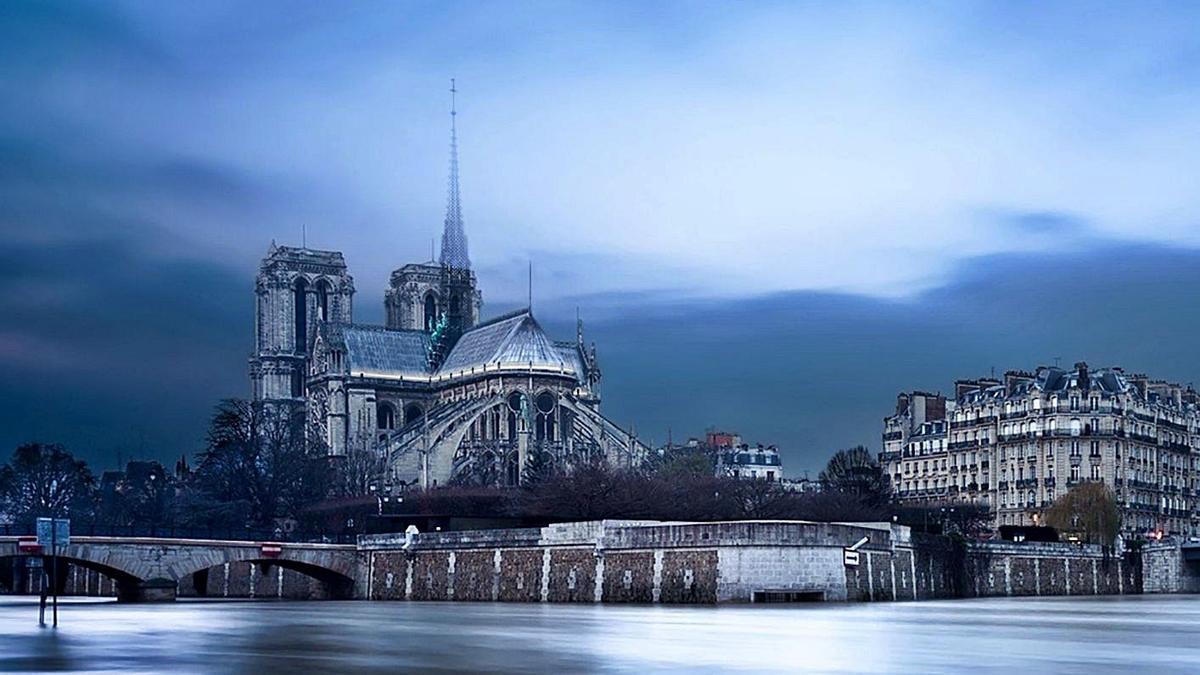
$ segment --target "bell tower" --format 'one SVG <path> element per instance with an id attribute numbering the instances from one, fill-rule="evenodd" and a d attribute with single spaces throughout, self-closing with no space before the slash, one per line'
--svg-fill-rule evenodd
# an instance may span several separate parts
<path id="1" fill-rule="evenodd" d="M 354 287 L 342 254 L 335 251 L 322 251 L 299 247 L 277 246 L 273 241 L 256 276 L 255 349 L 249 363 L 253 400 L 304 399 L 309 359 L 318 324 L 322 322 L 351 322 Z"/>

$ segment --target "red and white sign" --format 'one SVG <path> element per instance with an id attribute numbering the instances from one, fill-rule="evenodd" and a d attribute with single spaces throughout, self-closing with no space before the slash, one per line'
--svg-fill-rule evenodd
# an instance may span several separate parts
<path id="1" fill-rule="evenodd" d="M 274 558 L 279 556 L 282 552 L 282 544 L 274 543 L 263 543 L 260 547 L 261 555 L 268 558 Z"/>
<path id="2" fill-rule="evenodd" d="M 34 554 L 41 552 L 41 547 L 38 543 L 36 537 L 20 537 L 18 541 L 18 548 L 21 553 Z"/>

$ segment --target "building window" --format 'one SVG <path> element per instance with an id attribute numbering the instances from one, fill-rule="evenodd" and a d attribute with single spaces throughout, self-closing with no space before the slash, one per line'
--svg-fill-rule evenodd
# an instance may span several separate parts
<path id="1" fill-rule="evenodd" d="M 317 316 L 318 320 L 325 321 L 329 321 L 329 304 L 330 286 L 327 280 L 322 279 L 316 284 L 317 300 Z"/>
<path id="2" fill-rule="evenodd" d="M 304 278 L 300 278 L 295 281 L 294 292 L 294 328 L 295 338 L 294 349 L 295 353 L 305 353 L 307 348 L 307 329 L 308 325 L 307 302 L 308 289 L 307 282 Z"/>
<path id="3" fill-rule="evenodd" d="M 380 402 L 377 406 L 377 428 L 380 430 L 393 430 L 395 427 L 395 409 L 390 403 L 384 402 Z"/>
<path id="4" fill-rule="evenodd" d="M 415 403 L 411 403 L 404 408 L 404 423 L 407 425 L 419 419 L 423 415 L 423 410 L 421 406 Z"/>
<path id="5" fill-rule="evenodd" d="M 426 331 L 432 331 L 437 323 L 437 304 L 434 294 L 431 292 L 425 296 L 424 307 L 424 326 Z"/>

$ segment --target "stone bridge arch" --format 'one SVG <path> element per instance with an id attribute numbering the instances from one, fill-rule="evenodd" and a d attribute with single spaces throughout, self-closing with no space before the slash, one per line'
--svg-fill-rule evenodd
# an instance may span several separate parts
<path id="1" fill-rule="evenodd" d="M 297 572 L 320 582 L 330 599 L 350 599 L 354 597 L 359 583 L 360 567 L 357 553 L 353 551 L 319 548 L 302 548 L 283 546 L 279 554 L 270 556 L 264 554 L 260 544 L 246 544 L 195 551 L 191 555 L 167 564 L 164 570 L 168 577 L 178 583 L 199 573 L 207 573 L 231 563 L 249 563 L 254 565 L 264 574 L 276 567 Z"/>
<path id="2" fill-rule="evenodd" d="M 80 537 L 59 550 L 59 559 L 98 572 L 118 581 L 118 599 L 130 601 L 174 599 L 179 582 L 189 575 L 228 563 L 249 562 L 268 568 L 276 566 L 298 572 L 317 580 L 327 587 L 329 597 L 354 598 L 359 585 L 360 566 L 353 546 L 314 544 L 281 544 L 277 553 L 268 556 L 262 543 L 131 538 Z M 47 557 L 43 554 L 20 551 L 16 540 L 0 541 L 0 559 L 19 557 Z"/>

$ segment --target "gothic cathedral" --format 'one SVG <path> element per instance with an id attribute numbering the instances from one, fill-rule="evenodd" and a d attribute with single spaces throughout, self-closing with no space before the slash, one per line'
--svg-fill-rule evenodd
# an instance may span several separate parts
<path id="1" fill-rule="evenodd" d="M 256 278 L 255 354 L 249 359 L 252 394 L 256 400 L 297 402 L 305 405 L 312 432 L 324 440 L 331 454 L 375 453 L 385 460 L 389 480 L 396 488 L 453 484 L 515 485 L 539 467 L 597 461 L 630 466 L 643 460 L 647 447 L 600 413 L 600 374 L 594 345 L 585 346 L 581 322 L 572 341 L 552 341 L 527 308 L 481 322 L 482 297 L 470 262 L 460 200 L 455 109 L 452 105 L 449 192 L 439 260 L 405 265 L 394 271 L 384 295 L 386 326 L 356 324 L 353 320 L 354 283 L 341 252 L 271 245 Z"/>

